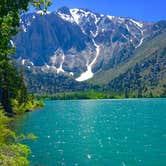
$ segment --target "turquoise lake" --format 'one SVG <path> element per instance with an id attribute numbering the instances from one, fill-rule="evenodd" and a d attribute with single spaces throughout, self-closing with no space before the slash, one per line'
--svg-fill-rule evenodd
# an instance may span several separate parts
<path id="1" fill-rule="evenodd" d="M 33 112 L 28 113 L 18 118 L 14 125 L 17 132 L 26 134 L 29 133 L 33 133 L 38 137 L 37 141 L 26 141 L 25 143 L 30 146 L 32 152 L 29 158 L 31 162 L 31 166 L 166 166 L 166 99 L 124 99 L 122 100 L 84 100 L 62 101 L 45 101 L 45 107 L 39 109 Z"/>

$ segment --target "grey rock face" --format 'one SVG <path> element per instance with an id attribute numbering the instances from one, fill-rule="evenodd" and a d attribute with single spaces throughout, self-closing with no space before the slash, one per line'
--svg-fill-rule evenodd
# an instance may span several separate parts
<path id="1" fill-rule="evenodd" d="M 157 31 L 157 25 L 153 26 L 153 24 L 141 22 L 128 18 L 123 18 L 114 16 L 110 16 L 94 13 L 88 10 L 82 9 L 69 9 L 64 7 L 54 12 L 42 16 L 36 13 L 32 13 L 22 16 L 21 21 L 21 27 L 22 31 L 14 40 L 14 44 L 17 46 L 15 59 L 21 59 L 24 66 L 31 68 L 40 68 L 45 72 L 54 72 L 72 75 L 76 78 L 80 76 L 82 73 L 86 72 L 92 75 L 86 78 L 87 74 L 82 81 L 93 77 L 93 74 L 101 70 L 106 70 L 114 67 L 118 64 L 123 62 L 132 56 L 134 51 L 138 48 L 148 39 L 152 32 L 152 27 Z"/>

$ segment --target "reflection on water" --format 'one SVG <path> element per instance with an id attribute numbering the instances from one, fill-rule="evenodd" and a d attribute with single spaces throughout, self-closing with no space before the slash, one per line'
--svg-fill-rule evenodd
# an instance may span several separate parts
<path id="1" fill-rule="evenodd" d="M 32 153 L 30 157 L 31 165 L 39 165 L 54 166 L 59 165 L 76 166 L 78 165 L 83 166 L 87 165 L 94 166 L 108 166 L 113 165 L 118 166 L 162 166 L 166 165 L 166 116 L 166 99 L 134 99 L 132 100 L 89 100 L 67 101 L 46 101 L 46 107 L 40 109 L 34 112 L 29 113 L 21 117 L 19 117 L 15 125 L 18 132 L 30 133 L 33 132 L 39 139 L 35 142 L 28 141 L 27 144 L 31 147 Z"/>

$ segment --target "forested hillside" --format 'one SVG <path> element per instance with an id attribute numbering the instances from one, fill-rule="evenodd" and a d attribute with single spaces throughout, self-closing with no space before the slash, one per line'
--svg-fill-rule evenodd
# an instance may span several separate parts
<path id="1" fill-rule="evenodd" d="M 109 70 L 98 73 L 90 82 L 93 84 L 101 85 L 107 87 L 106 89 L 110 89 L 115 92 L 119 93 L 124 94 L 128 97 L 162 97 L 166 96 L 166 40 L 166 21 L 160 21 L 152 27 L 159 32 L 154 35 L 149 39 L 140 48 L 136 50 L 132 58 L 127 61 L 125 61 L 118 65 L 114 68 Z"/>
<path id="2" fill-rule="evenodd" d="M 166 60 L 165 62 L 166 56 L 166 48 L 164 48 L 153 53 L 150 58 L 146 58 L 146 59 L 138 63 L 133 67 L 123 74 L 117 77 L 109 83 L 109 87 L 115 91 L 115 92 L 119 92 L 123 93 L 128 97 L 162 97 L 166 96 Z"/>
<path id="3" fill-rule="evenodd" d="M 91 85 L 87 83 L 84 82 L 80 83 L 76 81 L 75 81 L 73 77 L 68 75 L 54 73 L 50 73 L 36 72 L 32 72 L 28 70 L 25 71 L 26 80 L 28 87 L 28 91 L 33 94 L 52 94 L 62 92 L 82 91 L 87 91 L 85 90 L 91 89 Z"/>

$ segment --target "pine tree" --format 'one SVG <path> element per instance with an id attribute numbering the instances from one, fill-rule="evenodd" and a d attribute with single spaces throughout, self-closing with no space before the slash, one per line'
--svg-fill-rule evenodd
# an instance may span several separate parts
<path id="1" fill-rule="evenodd" d="M 1 0 L 0 3 L 0 56 L 0 101 L 2 104 L 4 108 L 8 113 L 12 113 L 12 99 L 16 99 L 20 105 L 24 102 L 28 101 L 27 100 L 27 92 L 26 87 L 23 81 L 22 77 L 11 63 L 10 61 L 10 57 L 13 53 L 14 55 L 15 48 L 13 48 L 11 43 L 13 35 L 14 37 L 19 31 L 19 22 L 21 13 L 27 10 L 28 8 L 28 4 L 33 4 L 36 9 L 44 10 L 43 11 L 45 14 L 47 10 L 47 7 L 51 5 L 51 1 L 49 0 Z"/>

